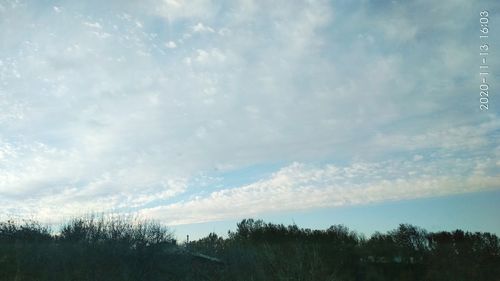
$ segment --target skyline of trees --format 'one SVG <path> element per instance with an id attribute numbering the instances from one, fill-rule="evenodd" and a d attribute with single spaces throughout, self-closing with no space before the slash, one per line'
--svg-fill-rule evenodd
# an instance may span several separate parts
<path id="1" fill-rule="evenodd" d="M 301 228 L 295 224 L 289 225 L 267 223 L 261 220 L 245 219 L 238 223 L 235 231 L 229 231 L 226 238 L 213 233 L 194 241 L 178 243 L 173 234 L 168 228 L 154 221 L 142 221 L 119 217 L 88 216 L 70 220 L 56 233 L 46 226 L 35 221 L 26 221 L 19 223 L 12 221 L 0 222 L 0 280 L 210 280 L 326 280 L 373 280 L 463 280 L 500 280 L 500 240 L 495 234 L 484 232 L 473 232 L 460 230 L 432 232 L 410 224 L 400 224 L 397 228 L 384 233 L 378 232 L 369 237 L 365 237 L 343 225 L 335 225 L 323 230 Z"/>

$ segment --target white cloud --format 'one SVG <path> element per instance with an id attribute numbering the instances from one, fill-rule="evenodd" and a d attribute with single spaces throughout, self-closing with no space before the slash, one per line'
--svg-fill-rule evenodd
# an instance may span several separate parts
<path id="1" fill-rule="evenodd" d="M 98 22 L 83 22 L 84 25 L 88 27 L 98 29 L 102 29 L 102 27 L 100 23 Z"/>
<path id="2" fill-rule="evenodd" d="M 451 16 L 443 3 L 409 4 L 386 10 L 368 6 L 371 1 L 344 6 L 327 1 L 235 1 L 223 6 L 213 1 L 147 0 L 143 2 L 105 2 L 106 11 L 85 9 L 74 2 L 56 8 L 65 11 L 55 17 L 56 7 L 45 12 L 32 3 L 2 6 L 0 78 L 0 212 L 49 214 L 60 210 L 61 214 L 94 210 L 135 210 L 150 206 L 159 206 L 146 212 L 174 223 L 230 217 L 231 202 L 241 207 L 240 215 L 257 212 L 361 203 L 461 192 L 476 183 L 478 189 L 487 188 L 496 179 L 488 168 L 478 166 L 484 178 L 468 175 L 455 180 L 453 176 L 473 170 L 460 162 L 498 157 L 500 149 L 495 143 L 499 124 L 496 113 L 480 115 L 470 103 L 471 78 L 462 76 L 477 54 L 465 52 L 468 26 L 460 9 Z M 248 185 L 204 195 L 190 185 L 198 173 L 219 170 L 228 172 L 268 163 L 288 163 L 293 162 L 360 162 L 356 165 L 313 167 L 300 164 L 285 168 L 271 177 Z M 416 160 L 414 166 L 384 170 L 380 163 L 398 157 Z M 390 28 L 395 22 L 411 32 L 402 35 Z M 179 201 L 179 194 L 199 196 L 196 200 Z M 438 164 L 426 165 L 437 162 L 450 170 L 432 173 Z M 498 160 L 490 159 L 491 167 L 498 167 Z M 437 40 L 442 43 L 438 47 L 429 43 Z M 172 211 L 167 218 L 160 210 Z M 408 44 L 421 43 L 412 49 Z M 304 205 L 297 201 L 303 195 Z M 353 182 L 365 177 L 365 182 Z"/>
<path id="3" fill-rule="evenodd" d="M 205 64 L 203 63 L 216 62 L 224 62 L 226 58 L 226 57 L 221 51 L 216 48 L 207 51 L 202 49 L 200 49 L 196 50 L 197 53 L 195 57 L 195 60 L 200 63 Z"/>
<path id="4" fill-rule="evenodd" d="M 496 117 L 488 121 L 479 125 L 465 125 L 458 127 L 446 127 L 442 129 L 434 130 L 427 130 L 426 132 L 419 134 L 384 135 L 380 134 L 374 138 L 374 146 L 382 146 L 388 149 L 412 150 L 432 148 L 438 148 L 454 150 L 471 150 L 487 146 L 492 141 L 491 136 L 494 132 L 500 129 L 500 120 Z"/>
<path id="5" fill-rule="evenodd" d="M 198 32 L 202 33 L 204 32 L 208 32 L 212 33 L 216 31 L 215 30 L 209 26 L 205 26 L 200 22 L 198 23 L 192 27 L 192 28 L 194 32 Z"/>
<path id="6" fill-rule="evenodd" d="M 209 19 L 215 16 L 216 12 L 216 6 L 213 1 L 209 0 L 166 0 L 164 1 L 150 1 L 151 3 L 150 7 L 152 8 L 154 12 L 170 21 L 180 20 L 185 19 Z"/>
<path id="7" fill-rule="evenodd" d="M 465 163 L 455 164 L 456 160 L 441 160 L 437 162 L 417 164 L 411 161 L 390 161 L 382 163 L 359 163 L 344 167 L 329 165 L 321 167 L 313 167 L 297 163 L 281 169 L 267 179 L 244 186 L 212 192 L 208 195 L 181 202 L 141 210 L 140 214 L 147 217 L 153 217 L 171 225 L 250 217 L 266 213 L 327 207 L 349 206 L 387 201 L 439 196 L 498 188 L 499 176 L 488 172 L 486 168 L 493 161 L 486 159 L 462 159 Z M 451 172 L 441 167 L 451 167 L 458 170 Z M 473 168 L 474 163 L 481 165 Z"/>
<path id="8" fill-rule="evenodd" d="M 169 42 L 165 43 L 165 46 L 170 49 L 172 49 L 177 47 L 177 44 L 176 43 L 172 41 L 167 41 Z"/>

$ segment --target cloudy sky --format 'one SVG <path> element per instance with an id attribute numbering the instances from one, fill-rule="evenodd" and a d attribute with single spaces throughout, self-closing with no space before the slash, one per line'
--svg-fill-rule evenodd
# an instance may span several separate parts
<path id="1" fill-rule="evenodd" d="M 158 220 L 179 229 L 180 233 L 210 231 L 247 217 L 261 217 L 287 223 L 298 221 L 316 228 L 341 222 L 368 232 L 407 221 L 431 228 L 461 227 L 500 233 L 500 223 L 493 220 L 500 198 L 500 102 L 498 78 L 500 47 L 500 3 L 496 1 L 434 0 L 395 1 L 257 0 L 212 1 L 208 0 L 70 1 L 0 0 L 0 217 L 36 218 L 51 224 L 87 212 L 113 212 L 138 215 Z M 491 90 L 488 112 L 479 110 L 480 58 L 479 11 L 490 10 L 490 53 L 487 63 L 491 72 L 486 78 Z"/>

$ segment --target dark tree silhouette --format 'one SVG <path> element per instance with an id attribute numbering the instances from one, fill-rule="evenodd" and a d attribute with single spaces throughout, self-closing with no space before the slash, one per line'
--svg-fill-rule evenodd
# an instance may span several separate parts
<path id="1" fill-rule="evenodd" d="M 341 280 L 350 281 L 399 280 L 457 280 L 462 281 L 475 280 L 500 281 L 500 241 L 496 235 L 488 233 L 457 231 L 432 233 L 413 225 L 401 224 L 398 228 L 386 233 L 375 233 L 368 239 L 342 225 L 335 225 L 323 230 L 303 229 L 294 224 L 288 225 L 267 223 L 261 220 L 246 219 L 237 224 L 237 229 L 224 238 L 212 233 L 201 239 L 178 245 L 169 229 L 157 223 L 110 216 L 89 216 L 68 221 L 56 234 L 47 227 L 33 221 L 18 223 L 11 221 L 0 223 L 0 280 L 36 281 L 55 280 L 131 280 L 220 280 L 224 281 L 251 280 L 278 280 L 324 281 Z"/>

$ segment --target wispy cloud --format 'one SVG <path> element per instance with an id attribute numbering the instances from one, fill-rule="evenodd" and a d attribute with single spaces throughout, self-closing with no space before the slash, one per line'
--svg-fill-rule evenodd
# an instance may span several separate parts
<path id="1" fill-rule="evenodd" d="M 244 186 L 216 191 L 206 196 L 197 197 L 169 205 L 143 209 L 140 213 L 145 216 L 158 218 L 170 224 L 185 224 L 262 215 L 271 212 L 295 211 L 314 208 L 348 206 L 388 201 L 421 198 L 497 189 L 500 178 L 497 173 L 500 168 L 492 158 L 484 159 L 450 159 L 434 161 L 421 161 L 417 158 L 412 161 L 389 161 L 378 163 L 358 163 L 345 167 L 330 165 L 318 167 L 295 163 L 281 169 L 266 179 Z"/>
<path id="2" fill-rule="evenodd" d="M 483 115 L 471 93 L 477 92 L 477 77 L 468 73 L 477 68 L 476 53 L 469 51 L 478 45 L 469 39 L 476 25 L 465 20 L 474 4 L 464 1 L 363 2 L 358 4 L 339 1 L 240 1 L 222 2 L 205 0 L 50 2 L 10 0 L 0 4 L 0 212 L 11 214 L 35 213 L 47 218 L 56 213 L 63 215 L 94 210 L 139 211 L 172 223 L 182 223 L 242 216 L 253 213 L 356 204 L 430 196 L 494 188 L 499 156 L 499 123 L 497 106 Z M 252 183 L 233 184 L 234 178 L 219 175 L 270 164 L 283 166 Z M 200 173 L 219 180 L 200 189 Z M 490 67 L 498 67 L 498 62 L 492 61 Z"/>

